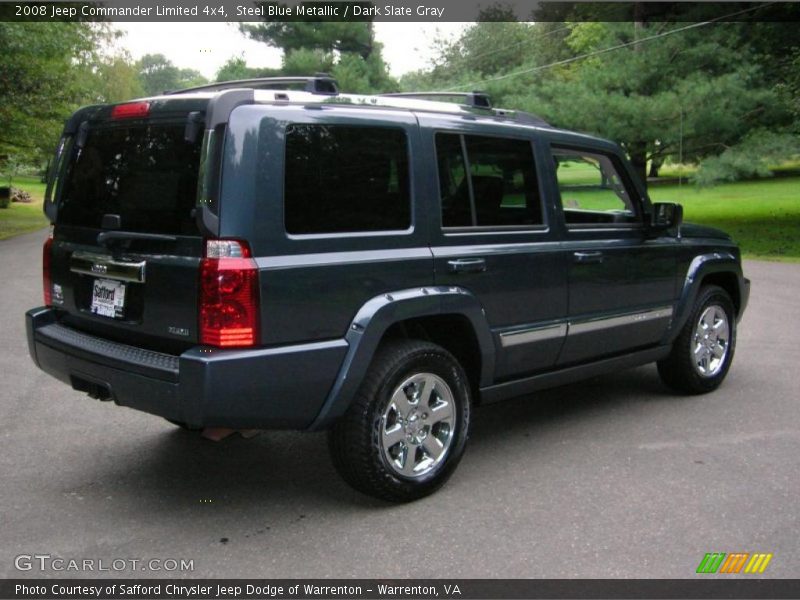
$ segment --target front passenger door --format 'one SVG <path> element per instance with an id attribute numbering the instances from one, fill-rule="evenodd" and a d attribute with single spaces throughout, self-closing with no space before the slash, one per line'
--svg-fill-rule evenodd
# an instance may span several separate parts
<path id="1" fill-rule="evenodd" d="M 564 366 L 622 353 L 657 344 L 670 323 L 675 295 L 675 242 L 666 238 L 648 239 L 644 225 L 644 201 L 620 157 L 603 149 L 553 146 L 552 157 L 563 221 L 569 292 L 567 339 L 557 362 Z"/>

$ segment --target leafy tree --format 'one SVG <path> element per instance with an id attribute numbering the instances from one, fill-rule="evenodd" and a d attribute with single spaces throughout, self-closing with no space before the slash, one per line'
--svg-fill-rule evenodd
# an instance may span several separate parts
<path id="1" fill-rule="evenodd" d="M 162 54 L 146 54 L 137 63 L 140 81 L 147 95 L 159 95 L 166 91 L 191 87 L 208 83 L 207 79 L 198 71 L 191 69 L 180 69 Z"/>
<path id="2" fill-rule="evenodd" d="M 590 132 L 622 142 L 641 180 L 646 181 L 647 163 L 681 155 L 684 160 L 700 161 L 746 141 L 749 133 L 758 129 L 782 127 L 790 121 L 779 94 L 768 84 L 738 24 L 722 23 L 672 34 L 668 32 L 682 25 L 649 24 L 639 23 L 583 23 L 572 25 L 568 42 L 576 54 L 586 56 L 580 60 L 539 74 L 534 66 L 529 72 L 511 78 L 500 86 L 511 104 L 539 112 L 558 126 Z M 618 49 L 594 55 L 598 51 L 617 45 Z"/>
<path id="3" fill-rule="evenodd" d="M 283 64 L 281 72 L 286 75 L 311 75 L 317 72 L 328 72 L 338 79 L 342 90 L 361 93 L 392 91 L 399 89 L 397 82 L 389 75 L 387 67 L 382 57 L 382 45 L 375 41 L 372 22 L 355 23 L 351 22 L 267 22 L 255 25 L 243 24 L 241 30 L 254 39 L 283 50 Z"/>
<path id="4" fill-rule="evenodd" d="M 157 95 L 169 90 L 178 89 L 179 69 L 168 59 L 162 54 L 145 54 L 137 63 L 137 67 L 141 83 L 147 95 Z"/>
<path id="5" fill-rule="evenodd" d="M 22 23 L 0 22 L 0 155 L 12 155 L 36 161 L 49 152 L 58 137 L 63 121 L 80 102 L 92 94 L 91 88 L 97 83 L 92 70 L 98 59 L 100 46 L 110 33 L 107 27 L 83 23 L 62 22 L 54 23 Z"/>
<path id="6" fill-rule="evenodd" d="M 97 79 L 96 94 L 89 100 L 94 103 L 115 103 L 143 96 L 145 93 L 135 64 L 126 53 L 121 53 L 114 56 L 108 57 L 97 64 L 96 71 Z"/>
<path id="7" fill-rule="evenodd" d="M 203 85 L 208 83 L 208 79 L 205 77 L 197 70 L 188 68 L 184 68 L 178 70 L 178 80 L 177 84 L 178 89 L 187 88 Z"/>
<path id="8" fill-rule="evenodd" d="M 242 56 L 233 56 L 224 63 L 217 72 L 215 77 L 215 81 L 228 81 L 251 78 L 277 76 L 282 72 L 279 69 L 257 68 L 248 67 L 245 60 Z"/>
<path id="9" fill-rule="evenodd" d="M 309 22 L 269 22 L 252 25 L 248 24 L 242 25 L 242 30 L 252 38 L 287 52 L 302 49 L 320 50 L 326 53 L 336 52 L 341 53 L 355 53 L 366 59 L 374 50 L 374 34 L 371 22 L 358 23 L 346 22 Z"/>

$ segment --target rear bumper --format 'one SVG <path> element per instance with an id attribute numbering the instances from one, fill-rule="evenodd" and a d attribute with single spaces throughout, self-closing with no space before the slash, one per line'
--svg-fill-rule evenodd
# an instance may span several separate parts
<path id="1" fill-rule="evenodd" d="M 26 312 L 26 327 L 30 355 L 39 368 L 76 389 L 136 409 L 194 426 L 225 426 L 237 428 L 304 429 L 316 418 L 338 373 L 347 349 L 347 342 L 343 340 L 252 350 L 225 350 L 197 347 L 177 356 L 150 351 L 98 338 L 59 324 L 53 309 L 39 308 Z"/>

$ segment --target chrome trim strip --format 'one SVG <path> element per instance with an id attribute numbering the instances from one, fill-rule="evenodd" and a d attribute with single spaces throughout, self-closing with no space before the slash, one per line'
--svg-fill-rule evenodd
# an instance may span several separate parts
<path id="1" fill-rule="evenodd" d="M 565 336 L 567 332 L 567 323 L 559 323 L 542 327 L 530 328 L 500 333 L 500 339 L 503 347 L 507 347 L 559 338 Z"/>
<path id="2" fill-rule="evenodd" d="M 133 263 L 116 261 L 109 256 L 77 251 L 72 254 L 70 262 L 70 272 L 130 282 L 144 283 L 146 261 Z"/>
<path id="3" fill-rule="evenodd" d="M 655 309 L 639 312 L 631 313 L 609 317 L 605 317 L 576 322 L 569 323 L 569 335 L 586 333 L 629 325 L 645 321 L 671 318 L 673 314 L 673 307 L 661 307 Z"/>

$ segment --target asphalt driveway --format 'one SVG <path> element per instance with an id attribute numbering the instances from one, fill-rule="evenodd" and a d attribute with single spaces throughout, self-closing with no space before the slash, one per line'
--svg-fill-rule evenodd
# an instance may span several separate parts
<path id="1" fill-rule="evenodd" d="M 771 552 L 774 556 L 763 577 L 797 577 L 800 555 L 800 265 L 749 261 L 744 269 L 753 282 L 751 302 L 741 327 L 734 365 L 723 387 L 708 396 L 687 398 L 674 395 L 660 383 L 654 366 L 643 367 L 478 410 L 468 452 L 451 482 L 434 496 L 410 505 L 392 506 L 360 496 L 340 481 L 329 461 L 324 434 L 268 433 L 247 441 L 238 437 L 214 444 L 151 416 L 89 399 L 38 371 L 28 357 L 23 324 L 23 311 L 41 303 L 40 257 L 43 232 L 0 242 L 0 532 L 0 573 L 3 577 L 92 576 L 92 572 L 17 571 L 14 557 L 38 553 L 70 559 L 192 559 L 194 570 L 172 573 L 195 577 L 691 577 L 706 552 Z M 101 575 L 157 577 L 170 574 L 136 566 Z"/>

